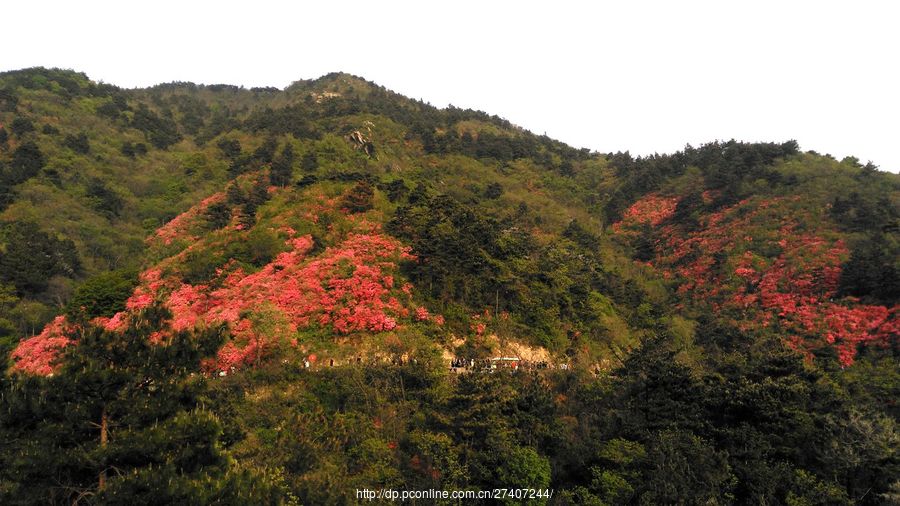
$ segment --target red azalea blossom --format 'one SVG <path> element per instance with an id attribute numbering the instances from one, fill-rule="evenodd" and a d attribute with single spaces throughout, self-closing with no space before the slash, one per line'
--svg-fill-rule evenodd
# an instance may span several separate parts
<path id="1" fill-rule="evenodd" d="M 13 370 L 40 375 L 47 375 L 53 372 L 52 364 L 61 350 L 73 342 L 68 336 L 76 329 L 68 323 L 64 315 L 60 315 L 47 325 L 40 334 L 21 341 L 11 355 L 14 362 Z"/>
<path id="2" fill-rule="evenodd" d="M 181 239 L 193 239 L 187 233 L 189 229 L 193 226 L 197 217 L 202 215 L 210 205 L 223 201 L 225 198 L 225 193 L 219 192 L 208 197 L 156 230 L 155 234 L 148 239 L 147 241 L 160 240 L 166 245 L 171 244 L 174 240 Z"/>
<path id="3" fill-rule="evenodd" d="M 835 347 L 842 366 L 852 365 L 858 345 L 868 343 L 885 343 L 898 337 L 898 308 L 859 304 L 855 299 L 834 300 L 839 284 L 842 263 L 849 257 L 849 251 L 843 241 L 810 231 L 797 232 L 798 223 L 816 223 L 813 219 L 789 207 L 796 199 L 745 200 L 707 216 L 699 229 L 685 234 L 676 224 L 663 224 L 673 208 L 673 203 L 658 196 L 650 196 L 630 207 L 614 230 L 626 236 L 635 234 L 634 225 L 649 224 L 657 227 L 662 239 L 656 244 L 657 256 L 651 263 L 663 270 L 663 278 L 679 281 L 677 292 L 699 301 L 707 301 L 715 311 L 736 310 L 761 326 L 777 324 L 794 336 L 787 340 L 792 346 L 806 353 L 820 345 L 818 341 Z M 737 257 L 730 269 L 723 269 L 719 262 Z M 769 223 L 780 223 L 776 233 L 772 233 Z M 751 321 L 738 323 L 743 328 L 752 328 Z M 772 248 L 779 256 L 770 261 Z"/>
<path id="4" fill-rule="evenodd" d="M 230 323 L 233 339 L 219 351 L 217 359 L 203 364 L 207 371 L 226 370 L 254 362 L 267 353 L 277 336 L 257 336 L 246 315 L 268 303 L 286 317 L 287 329 L 292 331 L 317 325 L 329 327 L 338 334 L 366 331 L 377 332 L 395 330 L 398 326 L 397 318 L 409 316 L 412 285 L 405 283 L 399 291 L 395 289 L 394 277 L 400 260 L 409 252 L 397 240 L 381 234 L 351 234 L 338 246 L 329 248 L 314 258 L 306 257 L 315 245 L 311 236 L 292 237 L 285 242 L 291 249 L 276 256 L 273 261 L 250 275 L 239 268 L 220 267 L 215 285 L 182 283 L 177 273 L 163 277 L 161 268 L 148 269 L 140 277 L 140 284 L 125 304 L 129 312 L 140 310 L 159 300 L 172 311 L 171 331 L 180 331 L 217 323 Z M 49 365 L 55 350 L 70 342 L 64 330 L 65 319 L 58 319 L 39 335 L 21 344 L 14 355 L 17 369 L 43 374 L 50 373 Z M 117 331 L 127 324 L 127 313 L 120 313 L 97 323 Z M 424 307 L 414 311 L 419 321 L 431 318 Z M 161 334 L 154 340 L 164 341 Z"/>
<path id="5" fill-rule="evenodd" d="M 623 213 L 622 220 L 614 224 L 612 228 L 616 232 L 622 232 L 624 228 L 632 227 L 636 225 L 648 224 L 652 226 L 656 226 L 668 219 L 674 214 L 679 198 L 675 197 L 664 197 L 656 195 L 649 195 L 634 204 Z"/>

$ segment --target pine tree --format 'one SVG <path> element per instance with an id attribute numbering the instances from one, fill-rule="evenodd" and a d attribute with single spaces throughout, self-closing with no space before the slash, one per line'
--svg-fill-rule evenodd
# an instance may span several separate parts
<path id="1" fill-rule="evenodd" d="M 165 331 L 171 312 L 156 305 L 134 316 L 123 333 L 83 324 L 77 343 L 66 351 L 56 373 L 48 377 L 16 377 L 4 379 L 1 402 L 0 435 L 7 443 L 0 452 L 0 504 L 70 504 L 79 500 L 108 504 L 204 504 L 219 500 L 230 502 L 278 502 L 275 488 L 235 468 L 220 447 L 221 425 L 216 417 L 202 408 L 200 401 L 207 384 L 198 367 L 203 358 L 213 356 L 225 337 L 224 329 L 215 327 L 205 331 L 172 333 L 156 345 L 148 337 Z"/>
<path id="2" fill-rule="evenodd" d="M 287 186 L 291 181 L 293 174 L 294 153 L 292 145 L 288 142 L 285 146 L 279 156 L 273 161 L 270 172 L 270 180 L 272 185 L 283 187 Z"/>
<path id="3" fill-rule="evenodd" d="M 301 169 L 306 172 L 310 172 L 316 170 L 318 167 L 318 161 L 317 156 L 315 152 L 310 151 L 305 153 L 301 160 Z"/>
<path id="4" fill-rule="evenodd" d="M 240 185 L 233 181 L 228 187 L 226 191 L 226 203 L 232 206 L 236 206 L 243 205 L 247 199 L 246 195 L 241 188 Z"/>
<path id="5" fill-rule="evenodd" d="M 227 202 L 215 202 L 208 207 L 204 214 L 209 228 L 213 230 L 217 230 L 227 226 L 231 219 L 231 209 Z M 229 189 L 237 187 L 236 185 L 232 185 Z"/>
<path id="6" fill-rule="evenodd" d="M 253 159 L 263 164 L 267 164 L 272 163 L 275 152 L 277 148 L 277 140 L 273 137 L 267 137 L 264 141 L 253 153 Z"/>
<path id="7" fill-rule="evenodd" d="M 367 181 L 359 181 L 349 192 L 345 197 L 343 203 L 343 207 L 352 213 L 363 212 L 373 208 L 374 188 Z"/>

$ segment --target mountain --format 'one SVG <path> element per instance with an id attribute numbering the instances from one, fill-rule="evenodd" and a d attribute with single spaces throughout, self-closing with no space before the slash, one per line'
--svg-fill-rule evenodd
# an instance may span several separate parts
<path id="1" fill-rule="evenodd" d="M 255 502 L 352 503 L 356 489 L 495 488 L 499 485 L 556 490 L 551 503 L 711 502 L 876 503 L 898 496 L 897 357 L 900 329 L 900 177 L 857 161 L 801 151 L 796 143 L 714 142 L 673 154 L 644 157 L 579 150 L 478 111 L 431 107 L 345 73 L 295 83 L 283 90 L 183 83 L 127 91 L 65 70 L 30 69 L 0 74 L 0 346 L 10 361 L 3 385 L 2 432 L 13 445 L 1 453 L 0 495 L 6 503 L 69 502 L 79 496 L 102 502 L 132 500 L 214 502 L 216 497 Z M 193 437 L 204 448 L 187 457 L 169 445 Z M 67 456 L 56 458 L 37 449 L 50 444 Z M 162 476 L 176 484 L 163 496 Z"/>

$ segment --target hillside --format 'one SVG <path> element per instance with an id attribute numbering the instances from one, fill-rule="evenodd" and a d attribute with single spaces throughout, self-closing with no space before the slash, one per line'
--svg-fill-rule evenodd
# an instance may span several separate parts
<path id="1" fill-rule="evenodd" d="M 897 304 L 900 287 L 900 215 L 897 211 L 898 179 L 847 159 L 843 164 L 815 154 L 769 162 L 764 168 L 747 163 L 746 173 L 725 174 L 723 168 L 708 174 L 716 159 L 760 157 L 742 145 L 707 146 L 685 156 L 694 157 L 696 166 L 669 180 L 624 210 L 622 220 L 612 226 L 617 239 L 630 246 L 636 259 L 644 263 L 653 274 L 667 280 L 674 292 L 683 297 L 682 309 L 696 318 L 711 311 L 742 330 L 757 334 L 772 331 L 805 353 L 836 358 L 841 366 L 851 366 L 858 351 L 895 346 L 898 333 Z M 748 150 L 732 156 L 729 151 Z"/>
<path id="2" fill-rule="evenodd" d="M 130 91 L 95 82 L 71 71 L 33 69 L 0 74 L 0 347 L 9 360 L 3 386 L 2 432 L 13 444 L 1 453 L 0 498 L 11 504 L 64 502 L 86 492 L 100 502 L 161 492 L 153 465 L 179 483 L 169 500 L 211 503 L 201 490 L 246 501 L 352 503 L 353 488 L 495 488 L 499 483 L 557 490 L 546 502 L 565 504 L 704 502 L 878 503 L 900 494 L 897 419 L 900 276 L 900 177 L 854 160 L 801 152 L 796 143 L 715 142 L 673 154 L 638 158 L 577 150 L 479 111 L 434 108 L 348 74 L 333 74 L 279 89 L 174 83 Z M 193 434 L 207 459 L 182 455 L 166 445 Z M 515 356 L 515 366 L 484 371 L 485 359 Z M 67 455 L 66 463 L 35 451 L 48 442 Z"/>

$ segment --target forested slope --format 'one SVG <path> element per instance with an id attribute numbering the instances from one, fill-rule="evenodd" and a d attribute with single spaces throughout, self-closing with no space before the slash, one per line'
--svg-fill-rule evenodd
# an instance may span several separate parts
<path id="1" fill-rule="evenodd" d="M 882 504 L 900 495 L 897 419 L 900 270 L 900 178 L 857 161 L 801 152 L 796 143 L 715 142 L 673 154 L 642 157 L 577 150 L 479 111 L 434 108 L 345 73 L 295 83 L 284 90 L 178 83 L 128 91 L 97 82 L 71 71 L 33 69 L 0 74 L 0 339 L 9 370 L 2 380 L 0 499 L 10 504 L 147 501 L 341 504 L 354 502 L 356 488 L 553 488 L 554 495 L 537 501 L 562 504 L 702 503 Z M 516 355 L 515 367 L 488 369 L 486 359 Z M 478 364 L 450 373 L 450 363 Z"/>

